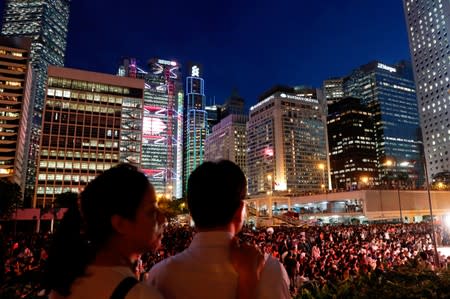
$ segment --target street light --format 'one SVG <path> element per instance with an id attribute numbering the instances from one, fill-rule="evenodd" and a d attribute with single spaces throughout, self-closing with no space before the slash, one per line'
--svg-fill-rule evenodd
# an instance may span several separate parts
<path id="1" fill-rule="evenodd" d="M 366 176 L 362 176 L 360 179 L 361 181 L 364 185 L 365 186 L 368 184 L 369 180 L 370 179 Z"/>
<path id="2" fill-rule="evenodd" d="M 325 189 L 325 183 L 324 185 L 325 177 L 325 164 L 323 163 L 319 163 L 318 166 L 318 168 L 322 170 L 321 187 L 321 189 L 324 193 Z"/>
<path id="3" fill-rule="evenodd" d="M 398 203 L 399 207 L 400 219 L 401 223 L 405 222 L 403 220 L 402 210 L 400 194 L 400 183 L 398 175 L 397 176 L 397 191 Z M 388 159 L 388 160 L 385 161 L 385 165 L 389 167 L 390 167 L 394 165 L 393 161 Z"/>

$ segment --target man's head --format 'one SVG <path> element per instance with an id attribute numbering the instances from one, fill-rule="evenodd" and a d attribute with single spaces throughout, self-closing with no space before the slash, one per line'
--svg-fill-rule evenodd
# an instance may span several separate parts
<path id="1" fill-rule="evenodd" d="M 194 170 L 190 176 L 188 181 L 187 196 L 189 210 L 196 226 L 201 229 L 210 229 L 221 228 L 233 224 L 236 231 L 241 229 L 243 222 L 245 207 L 243 200 L 245 198 L 247 190 L 247 184 L 245 176 L 240 167 L 228 160 L 222 160 L 217 162 L 205 162 Z"/>

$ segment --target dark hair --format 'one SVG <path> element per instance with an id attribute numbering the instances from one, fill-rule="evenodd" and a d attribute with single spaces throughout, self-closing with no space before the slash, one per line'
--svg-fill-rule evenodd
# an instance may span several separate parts
<path id="1" fill-rule="evenodd" d="M 112 215 L 119 215 L 128 219 L 135 219 L 137 210 L 144 196 L 152 186 L 145 175 L 135 167 L 129 164 L 119 164 L 101 174 L 89 183 L 81 193 L 80 198 L 81 212 L 77 205 L 72 205 L 67 211 L 54 235 L 54 239 L 50 248 L 45 281 L 46 290 L 55 290 L 61 295 L 66 296 L 70 295 L 70 288 L 75 279 L 85 274 L 86 267 L 94 258 L 98 250 L 102 248 L 114 233 L 111 221 Z"/>
<path id="2" fill-rule="evenodd" d="M 240 167 L 228 160 L 222 160 L 217 162 L 205 162 L 194 170 L 188 179 L 187 194 L 188 207 L 196 226 L 200 228 L 213 228 L 223 226 L 229 224 L 246 195 L 246 188 L 247 184 L 245 176 Z"/>

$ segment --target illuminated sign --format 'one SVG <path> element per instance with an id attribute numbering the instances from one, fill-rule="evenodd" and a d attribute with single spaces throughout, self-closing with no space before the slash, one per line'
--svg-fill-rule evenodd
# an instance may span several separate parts
<path id="1" fill-rule="evenodd" d="M 280 96 L 282 98 L 292 99 L 295 100 L 299 100 L 307 102 L 318 103 L 318 101 L 317 99 L 307 98 L 299 96 L 291 95 L 283 93 L 281 93 Z"/>
<path id="2" fill-rule="evenodd" d="M 166 65 L 175 66 L 178 64 L 174 61 L 170 61 L 161 59 L 158 59 L 158 63 L 161 64 Z"/>
<path id="3" fill-rule="evenodd" d="M 377 67 L 381 69 L 388 70 L 386 71 L 392 72 L 396 72 L 396 68 L 391 67 L 381 63 L 378 63 Z"/>
<path id="4" fill-rule="evenodd" d="M 199 77 L 200 75 L 200 69 L 197 65 L 193 65 L 191 69 L 191 76 L 195 77 Z"/>

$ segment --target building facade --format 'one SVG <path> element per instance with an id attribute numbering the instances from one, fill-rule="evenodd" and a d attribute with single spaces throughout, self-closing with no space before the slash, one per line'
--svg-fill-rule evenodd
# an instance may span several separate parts
<path id="1" fill-rule="evenodd" d="M 323 91 L 325 99 L 326 100 L 327 104 L 331 104 L 341 100 L 344 96 L 344 78 L 330 78 L 332 79 L 325 80 L 323 83 Z"/>
<path id="2" fill-rule="evenodd" d="M 212 161 L 224 159 L 232 161 L 238 165 L 245 173 L 246 169 L 246 153 L 247 149 L 246 136 L 246 124 L 248 120 L 248 116 L 244 115 L 231 114 L 220 121 L 220 123 L 214 126 L 211 134 L 206 138 L 205 147 L 205 161 Z"/>
<path id="3" fill-rule="evenodd" d="M 36 89 L 33 96 L 33 115 L 31 127 L 31 138 L 29 150 L 29 162 L 27 168 L 26 188 L 28 192 L 32 192 L 36 175 L 36 161 L 38 152 L 39 138 L 41 133 L 42 115 L 43 107 L 45 96 L 45 86 L 47 79 L 47 66 L 52 65 L 63 66 L 67 42 L 68 23 L 69 19 L 70 0 L 7 0 L 3 17 L 2 35 L 14 37 L 26 37 L 31 38 L 32 42 L 30 52 L 30 56 L 31 64 L 35 73 Z"/>
<path id="4" fill-rule="evenodd" d="M 359 98 L 362 104 L 368 107 L 375 125 L 375 137 L 379 178 L 381 182 L 388 180 L 392 182 L 402 180 L 402 184 L 407 184 L 411 187 L 417 187 L 422 185 L 424 181 L 424 170 L 420 152 L 422 146 L 415 88 L 411 67 L 407 62 L 401 62 L 394 66 L 375 61 L 353 71 L 344 81 L 344 91 L 346 96 Z"/>
<path id="5" fill-rule="evenodd" d="M 328 111 L 327 124 L 329 147 L 331 180 L 334 189 L 343 190 L 351 190 L 365 188 L 373 186 L 378 183 L 377 159 L 375 137 L 375 129 L 371 113 L 368 108 L 361 104 L 359 99 L 353 98 L 344 98 L 341 100 L 328 105 Z"/>
<path id="6" fill-rule="evenodd" d="M 125 59 L 117 75 L 135 78 L 145 79 L 144 98 L 144 120 L 142 140 L 142 168 L 155 188 L 156 194 L 171 198 L 182 198 L 183 148 L 183 110 L 184 100 L 182 86 L 181 66 L 178 62 L 155 58 L 148 61 L 148 70 L 143 69 L 138 66 L 135 59 Z"/>
<path id="7" fill-rule="evenodd" d="M 48 80 L 43 118 L 42 133 L 38 163 L 38 168 L 33 207 L 43 207 L 51 205 L 56 195 L 67 191 L 78 192 L 82 190 L 84 186 L 98 174 L 121 162 L 131 163 L 141 167 L 144 80 L 125 78 L 109 75 L 73 69 L 50 66 L 48 70 Z"/>
<path id="8" fill-rule="evenodd" d="M 250 108 L 250 114 L 247 126 L 247 164 L 248 190 L 249 194 L 270 193 L 277 191 L 284 191 L 301 194 L 324 192 L 328 183 L 328 167 L 326 134 L 323 108 L 321 95 L 316 89 L 296 88 L 276 86 L 262 95 L 258 103 Z"/>
<path id="9" fill-rule="evenodd" d="M 184 162 L 184 185 L 187 186 L 187 181 L 189 176 L 195 168 L 202 164 L 204 160 L 205 142 L 208 128 L 207 117 L 207 113 L 205 107 L 205 100 L 204 81 L 202 77 L 202 67 L 198 64 L 190 64 L 188 68 L 189 75 L 186 77 L 185 94 L 186 99 L 185 106 L 185 132 L 184 153 L 185 157 Z"/>
<path id="10" fill-rule="evenodd" d="M 450 171 L 450 118 L 449 114 L 450 106 L 450 50 L 449 46 L 450 42 L 450 2 L 443 0 L 404 0 L 404 9 L 409 39 L 410 51 L 413 64 L 421 126 L 423 136 L 424 150 L 428 173 L 430 181 L 441 173 Z"/>
<path id="11" fill-rule="evenodd" d="M 29 140 L 29 124 L 31 120 L 30 110 L 32 107 L 33 73 L 30 64 L 30 54 L 31 40 L 27 38 L 18 38 L 0 37 L 0 178 L 7 178 L 19 185 L 23 192 L 27 163 Z"/>

